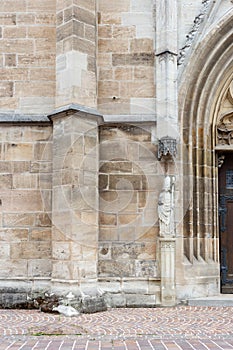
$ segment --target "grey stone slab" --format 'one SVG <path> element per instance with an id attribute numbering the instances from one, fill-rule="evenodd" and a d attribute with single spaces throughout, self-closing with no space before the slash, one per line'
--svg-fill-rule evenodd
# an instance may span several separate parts
<path id="1" fill-rule="evenodd" d="M 132 124 L 137 123 L 155 123 L 157 119 L 157 117 L 153 114 L 136 114 L 124 115 L 120 115 L 116 114 L 118 115 L 104 115 L 103 117 L 105 122 L 108 123 L 128 123 Z"/>
<path id="2" fill-rule="evenodd" d="M 42 123 L 50 123 L 50 121 L 46 115 L 27 115 L 23 114 L 5 113 L 0 113 L 0 123 Z"/>
<path id="3" fill-rule="evenodd" d="M 191 306 L 210 306 L 217 307 L 222 306 L 229 307 L 233 307 L 233 295 L 229 295 L 223 294 L 222 295 L 210 297 L 201 298 L 189 299 L 188 301 L 188 305 Z"/>

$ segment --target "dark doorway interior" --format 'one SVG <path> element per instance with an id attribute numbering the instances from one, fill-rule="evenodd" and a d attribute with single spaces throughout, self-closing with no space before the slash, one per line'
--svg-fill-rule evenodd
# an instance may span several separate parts
<path id="1" fill-rule="evenodd" d="M 225 294 L 229 294 L 233 293 L 233 152 L 227 152 L 220 155 L 222 162 L 221 166 L 219 168 L 219 218 L 220 240 L 220 251 L 221 273 L 221 292 Z"/>

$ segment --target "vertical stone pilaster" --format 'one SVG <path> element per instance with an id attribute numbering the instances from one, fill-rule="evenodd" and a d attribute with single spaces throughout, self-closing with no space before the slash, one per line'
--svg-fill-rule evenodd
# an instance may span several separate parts
<path id="1" fill-rule="evenodd" d="M 61 0 L 57 0 L 57 31 L 56 60 L 56 108 L 74 103 L 94 108 L 96 107 L 97 90 L 96 67 L 96 30 L 97 26 L 96 7 L 96 1 L 79 1 L 71 0 L 68 2 Z"/>
<path id="2" fill-rule="evenodd" d="M 157 86 L 159 87 L 157 90 L 157 102 L 156 106 L 157 112 L 157 134 L 159 139 L 168 136 L 177 139 L 178 137 L 178 119 L 177 84 L 177 58 L 176 54 L 167 51 L 156 56 L 156 66 Z"/>
<path id="3" fill-rule="evenodd" d="M 81 110 L 76 109 L 73 105 L 69 107 L 71 108 L 62 110 L 50 116 L 53 122 L 54 131 L 53 138 L 53 189 L 52 212 L 52 289 L 56 292 L 63 294 L 69 290 L 71 290 L 76 293 L 81 290 L 91 292 L 96 289 L 97 273 L 97 265 L 98 231 L 99 233 L 98 220 L 99 211 L 98 204 L 98 178 L 99 156 L 98 123 L 103 119 L 94 111 L 85 109 Z"/>
<path id="4" fill-rule="evenodd" d="M 177 56 L 178 52 L 177 45 L 177 0 L 156 0 L 156 75 L 157 97 L 156 112 L 157 110 L 157 128 L 158 138 L 161 139 L 162 137 L 169 136 L 174 138 L 178 138 L 178 114 L 177 91 Z"/>
<path id="5" fill-rule="evenodd" d="M 156 53 L 159 54 L 164 52 L 169 51 L 177 55 L 177 0 L 156 0 Z"/>
<path id="6" fill-rule="evenodd" d="M 176 155 L 176 143 L 178 139 L 178 105 L 177 98 L 178 94 L 177 87 L 177 56 L 178 52 L 177 47 L 177 0 L 156 0 L 156 63 L 155 67 L 156 71 L 157 101 L 156 100 L 157 123 L 157 133 L 159 141 L 159 152 L 158 154 L 160 159 L 165 156 L 164 168 L 166 175 L 178 175 L 174 173 L 174 163 Z M 171 306 L 176 304 L 175 264 L 175 260 L 176 238 L 174 238 L 176 231 L 173 225 L 177 220 L 173 216 L 173 206 L 175 182 L 173 182 L 172 188 L 167 188 L 166 183 L 166 178 L 170 183 L 169 176 L 165 176 L 165 181 L 164 192 L 168 199 L 165 198 L 165 203 L 161 203 L 162 209 L 158 208 L 159 211 L 164 209 L 164 217 L 161 217 L 159 245 L 161 284 L 161 304 L 164 306 Z M 165 157 L 170 156 L 170 161 Z"/>
<path id="7" fill-rule="evenodd" d="M 160 258 L 161 280 L 161 304 L 164 306 L 172 306 L 176 304 L 176 298 L 175 275 L 175 238 L 159 238 L 160 252 Z"/>

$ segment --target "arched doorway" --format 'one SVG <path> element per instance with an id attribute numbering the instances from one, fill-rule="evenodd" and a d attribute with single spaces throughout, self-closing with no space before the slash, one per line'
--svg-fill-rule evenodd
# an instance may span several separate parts
<path id="1" fill-rule="evenodd" d="M 180 78 L 179 100 L 181 133 L 183 137 L 181 150 L 183 167 L 183 172 L 186 176 L 186 183 L 184 187 L 182 236 L 178 245 L 178 254 L 183 254 L 183 263 L 177 266 L 177 285 L 178 297 L 198 297 L 215 295 L 219 293 L 221 289 L 220 269 L 219 222 L 218 211 L 219 207 L 218 184 L 218 158 L 226 149 L 217 143 L 217 129 L 222 115 L 227 112 L 224 108 L 224 98 L 228 93 L 233 78 L 233 13 L 230 13 L 218 23 L 219 28 L 218 32 L 214 29 L 207 34 L 194 50 Z M 187 197 L 186 188 L 191 189 Z M 228 147 L 228 152 L 232 151 Z"/>

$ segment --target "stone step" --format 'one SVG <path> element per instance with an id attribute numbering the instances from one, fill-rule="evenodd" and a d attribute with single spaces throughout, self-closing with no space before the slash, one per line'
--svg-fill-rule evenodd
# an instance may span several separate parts
<path id="1" fill-rule="evenodd" d="M 188 301 L 188 305 L 191 306 L 217 306 L 215 307 L 220 306 L 233 307 L 233 294 L 221 294 L 217 296 L 204 297 L 202 298 L 189 299 Z"/>

